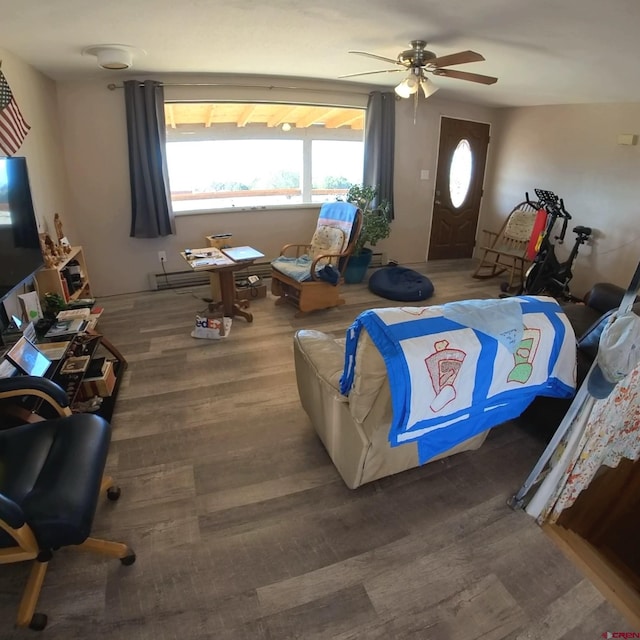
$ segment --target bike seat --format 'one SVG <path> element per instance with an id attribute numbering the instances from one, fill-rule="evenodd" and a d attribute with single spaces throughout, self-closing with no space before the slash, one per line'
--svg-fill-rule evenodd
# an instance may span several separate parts
<path id="1" fill-rule="evenodd" d="M 585 236 L 590 236 L 592 232 L 592 228 L 587 227 L 583 226 L 576 226 L 573 230 L 574 233 Z"/>

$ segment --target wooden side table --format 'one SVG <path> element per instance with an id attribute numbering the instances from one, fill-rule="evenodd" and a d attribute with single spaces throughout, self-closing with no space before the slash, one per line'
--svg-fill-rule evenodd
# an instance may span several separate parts
<path id="1" fill-rule="evenodd" d="M 213 313 L 221 308 L 224 316 L 231 317 L 240 316 L 249 322 L 253 322 L 253 315 L 246 310 L 249 305 L 248 301 L 237 301 L 234 272 L 251 264 L 263 253 L 250 259 L 234 261 L 217 248 L 209 247 L 198 249 L 192 249 L 189 254 L 181 252 L 182 256 L 194 271 L 207 271 L 218 276 L 219 280 L 221 301 L 211 303 L 208 310 Z"/>

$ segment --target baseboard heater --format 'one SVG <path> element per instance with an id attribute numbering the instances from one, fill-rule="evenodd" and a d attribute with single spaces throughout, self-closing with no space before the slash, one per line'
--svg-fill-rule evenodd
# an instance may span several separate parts
<path id="1" fill-rule="evenodd" d="M 187 270 L 162 273 L 149 273 L 149 290 L 162 290 L 193 286 L 209 285 L 209 272 L 205 271 L 199 271 Z M 244 269 L 239 270 L 233 273 L 237 281 L 246 280 L 249 275 L 256 275 L 264 279 L 270 277 L 271 268 L 268 262 L 254 263 Z M 386 263 L 385 254 L 381 253 L 373 253 L 371 267 L 379 267 Z"/>

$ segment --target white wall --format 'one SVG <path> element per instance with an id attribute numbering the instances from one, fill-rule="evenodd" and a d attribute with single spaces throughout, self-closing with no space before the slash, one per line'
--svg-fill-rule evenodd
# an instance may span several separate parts
<path id="1" fill-rule="evenodd" d="M 622 146 L 617 144 L 617 135 L 625 133 L 640 134 L 640 104 L 609 104 L 605 105 L 575 105 L 522 108 L 500 110 L 493 133 L 495 142 L 486 182 L 486 194 L 480 226 L 495 230 L 514 205 L 523 200 L 526 190 L 532 195 L 535 187 L 551 190 L 564 199 L 566 209 L 573 215 L 561 255 L 566 256 L 575 236 L 570 230 L 577 225 L 594 227 L 592 246 L 583 246 L 574 267 L 574 279 L 571 286 L 573 294 L 581 295 L 598 281 L 611 281 L 626 288 L 640 258 L 639 240 L 640 232 L 640 201 L 637 187 L 640 176 L 640 146 Z"/>

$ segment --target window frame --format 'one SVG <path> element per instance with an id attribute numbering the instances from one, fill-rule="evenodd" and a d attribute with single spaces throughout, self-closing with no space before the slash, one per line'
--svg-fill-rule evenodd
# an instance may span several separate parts
<path id="1" fill-rule="evenodd" d="M 182 210 L 172 212 L 177 217 L 195 215 L 205 215 L 213 213 L 228 213 L 248 211 L 262 211 L 318 208 L 321 203 L 311 201 L 312 193 L 312 142 L 317 140 L 356 141 L 362 143 L 364 160 L 364 137 L 365 129 L 337 128 L 327 129 L 321 126 L 313 125 L 301 128 L 293 127 L 285 133 L 280 127 L 268 127 L 262 124 L 248 124 L 240 128 L 235 124 L 215 124 L 205 127 L 200 123 L 178 125 L 174 128 L 167 125 L 165 144 L 179 141 L 234 140 L 294 139 L 302 140 L 302 174 L 301 178 L 302 202 L 294 203 L 267 204 Z M 270 104 L 279 105 L 355 109 L 361 110 L 366 120 L 366 107 L 352 104 L 338 105 L 333 104 L 273 100 L 233 100 L 211 99 L 188 100 L 165 97 L 165 105 L 188 102 L 216 104 Z M 276 129 L 280 133 L 274 136 Z"/>

